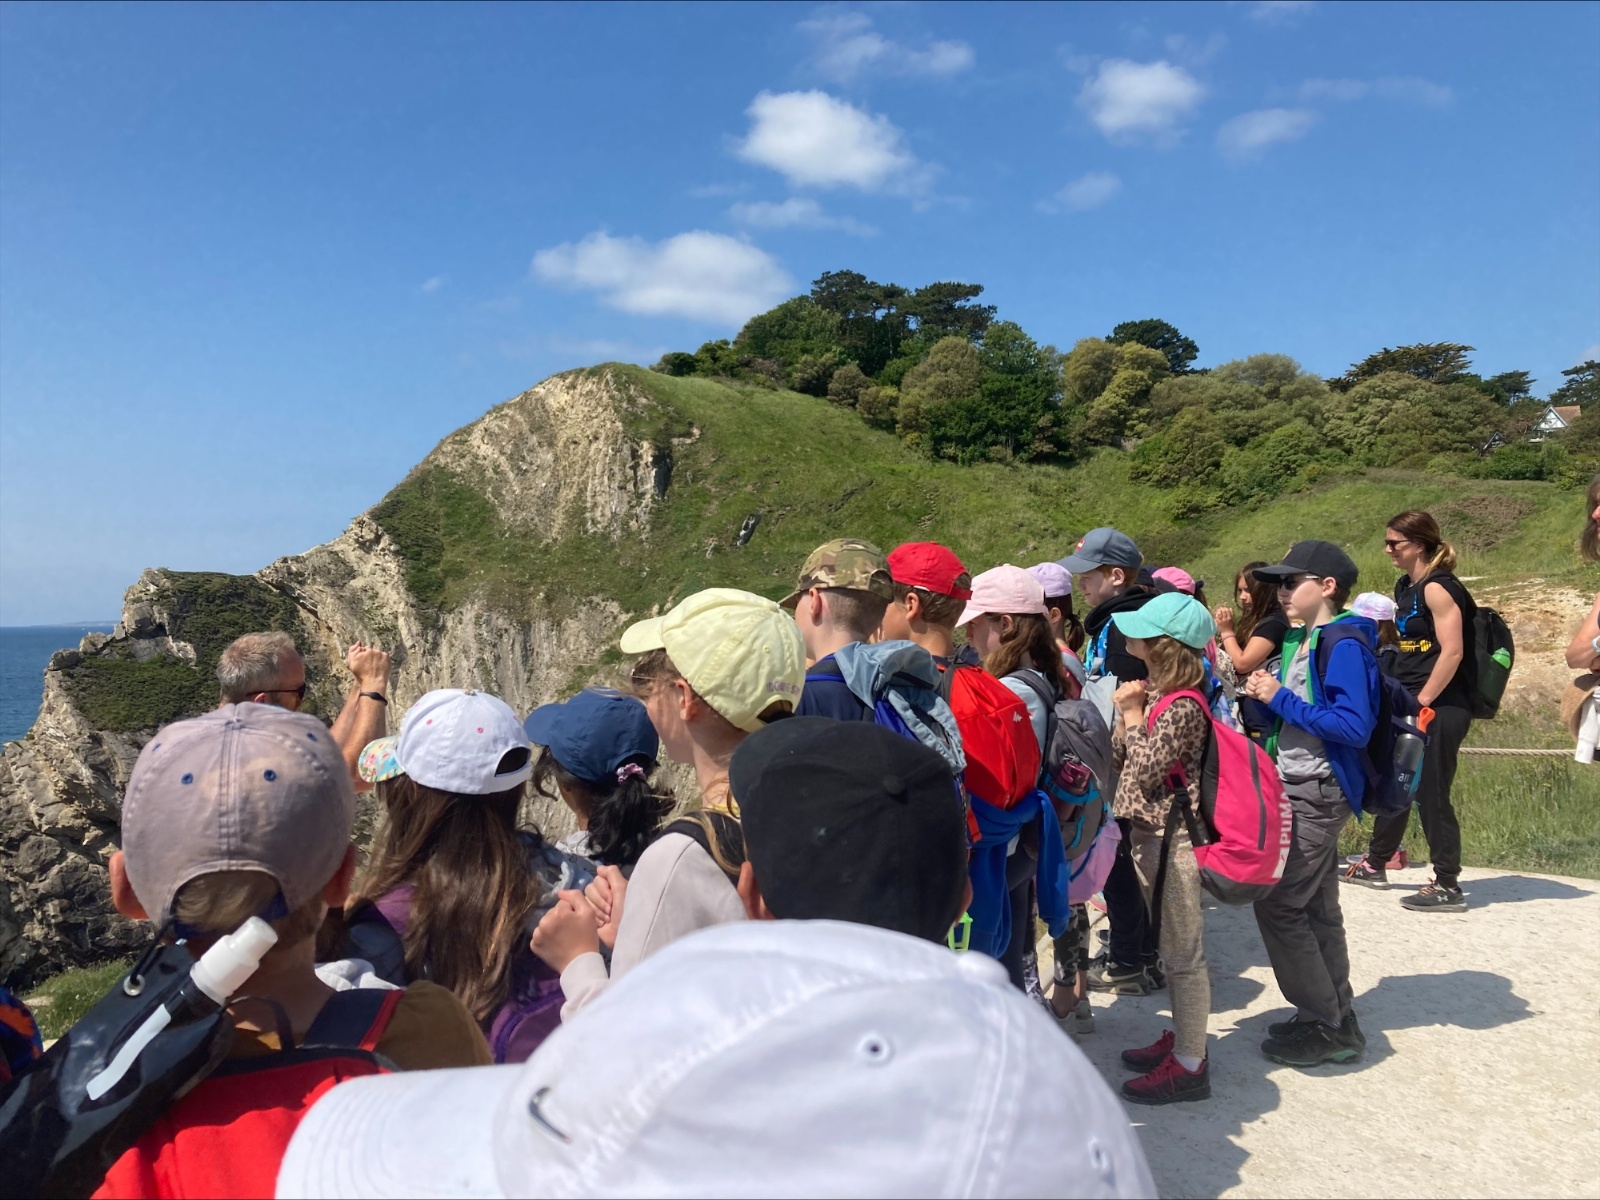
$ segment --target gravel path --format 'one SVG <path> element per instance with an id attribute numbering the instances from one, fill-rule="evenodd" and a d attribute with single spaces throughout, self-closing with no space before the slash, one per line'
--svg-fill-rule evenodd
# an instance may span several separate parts
<path id="1" fill-rule="evenodd" d="M 1465 915 L 1416 914 L 1399 908 L 1399 897 L 1428 879 L 1424 867 L 1390 874 L 1397 885 L 1387 893 L 1345 885 L 1340 892 L 1351 950 L 1355 1006 L 1369 1045 L 1361 1063 L 1302 1071 L 1271 1063 L 1258 1052 L 1268 1024 L 1289 1015 L 1273 980 L 1250 908 L 1207 907 L 1205 939 L 1213 989 L 1210 1050 L 1213 1096 L 1209 1101 L 1152 1108 L 1128 1105 L 1162 1197 L 1389 1196 L 1597 1196 L 1600 1188 L 1600 881 L 1468 869 L 1462 874 L 1471 907 Z M 1164 991 L 1148 998 L 1093 996 L 1098 1030 L 1079 1044 L 1114 1085 L 1129 1075 L 1117 1061 L 1121 1049 L 1153 1042 L 1170 1019 Z"/>

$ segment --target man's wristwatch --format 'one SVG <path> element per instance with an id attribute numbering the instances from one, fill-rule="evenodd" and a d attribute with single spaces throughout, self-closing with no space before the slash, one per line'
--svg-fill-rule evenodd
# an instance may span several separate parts
<path id="1" fill-rule="evenodd" d="M 357 694 L 359 698 L 368 698 L 385 705 L 389 702 L 383 693 L 374 691 L 363 691 Z"/>

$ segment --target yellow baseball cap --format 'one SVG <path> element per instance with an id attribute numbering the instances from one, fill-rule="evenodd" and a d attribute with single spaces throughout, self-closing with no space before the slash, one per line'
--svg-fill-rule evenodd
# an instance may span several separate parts
<path id="1" fill-rule="evenodd" d="M 621 636 L 620 649 L 629 655 L 663 648 L 680 674 L 708 704 L 735 726 L 750 733 L 762 726 L 758 716 L 778 699 L 797 707 L 804 683 L 805 655 L 803 640 L 793 620 L 773 601 L 738 589 L 710 588 L 687 597 L 664 615 L 633 624 Z"/>

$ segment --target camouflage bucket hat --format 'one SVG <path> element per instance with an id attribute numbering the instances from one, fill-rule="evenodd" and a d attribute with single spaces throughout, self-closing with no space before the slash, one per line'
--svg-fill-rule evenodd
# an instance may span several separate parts
<path id="1" fill-rule="evenodd" d="M 870 593 L 888 600 L 893 600 L 893 582 L 884 553 L 876 546 L 862 539 L 844 538 L 828 542 L 813 552 L 802 567 L 795 591 L 781 602 L 781 606 L 792 611 L 806 592 L 813 587 L 853 590 Z"/>

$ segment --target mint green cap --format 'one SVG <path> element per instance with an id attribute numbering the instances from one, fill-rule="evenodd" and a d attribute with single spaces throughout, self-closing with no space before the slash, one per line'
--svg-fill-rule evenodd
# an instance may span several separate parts
<path id="1" fill-rule="evenodd" d="M 1168 636 L 1192 648 L 1201 649 L 1215 636 L 1216 628 L 1212 616 L 1195 598 L 1183 593 L 1172 592 L 1158 594 L 1137 610 L 1115 613 L 1111 619 L 1119 631 L 1127 638 L 1151 639 L 1160 636 Z"/>

